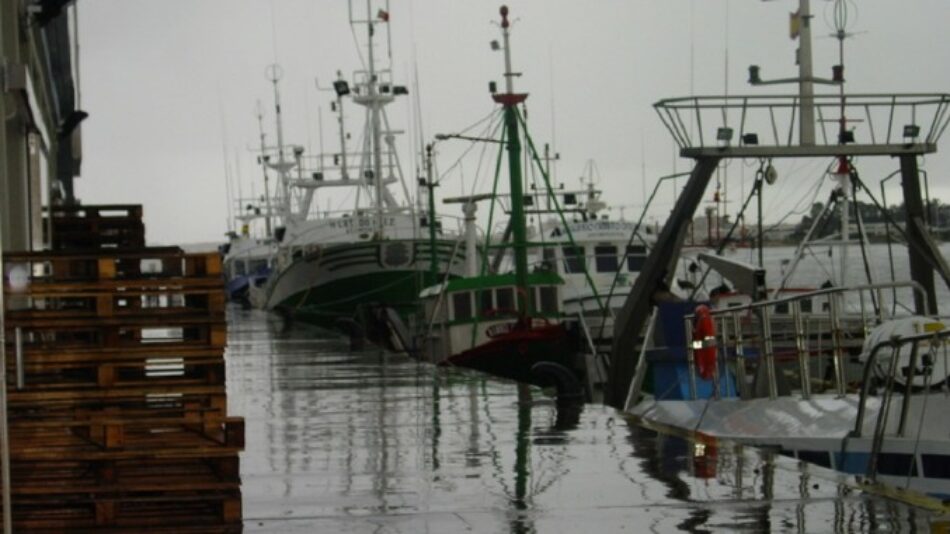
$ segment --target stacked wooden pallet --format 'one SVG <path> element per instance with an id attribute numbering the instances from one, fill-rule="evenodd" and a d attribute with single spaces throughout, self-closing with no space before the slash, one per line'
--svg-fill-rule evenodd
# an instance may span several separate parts
<path id="1" fill-rule="evenodd" d="M 224 358 L 226 331 L 220 257 L 216 254 L 189 255 L 174 247 L 118 251 L 17 253 L 5 255 L 7 364 L 14 521 L 18 530 L 104 529 L 108 531 L 236 532 L 241 529 L 241 500 L 238 454 L 244 443 L 244 420 L 227 416 Z M 22 365 L 15 358 L 17 338 L 22 346 Z"/>
<path id="2" fill-rule="evenodd" d="M 143 212 L 141 205 L 70 205 L 66 206 L 54 206 L 49 212 L 52 231 L 52 250 L 86 250 L 106 248 L 129 249 L 139 249 L 145 247 L 145 228 L 142 220 Z"/>

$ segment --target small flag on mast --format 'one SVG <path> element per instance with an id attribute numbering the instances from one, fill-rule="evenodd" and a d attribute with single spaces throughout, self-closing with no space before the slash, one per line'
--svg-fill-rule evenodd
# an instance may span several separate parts
<path id="1" fill-rule="evenodd" d="M 389 12 L 382 9 L 380 9 L 377 14 L 378 18 L 384 22 L 389 22 L 390 17 Z"/>
<path id="2" fill-rule="evenodd" d="M 801 24 L 801 20 L 800 11 L 795 12 L 790 14 L 789 26 L 789 30 L 790 38 L 794 40 L 799 37 L 800 33 Z"/>

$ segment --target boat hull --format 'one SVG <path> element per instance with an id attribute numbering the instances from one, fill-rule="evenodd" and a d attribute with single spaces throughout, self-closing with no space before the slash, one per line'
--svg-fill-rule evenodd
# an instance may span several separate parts
<path id="1" fill-rule="evenodd" d="M 465 367 L 508 379 L 543 386 L 553 385 L 551 376 L 535 366 L 541 363 L 553 363 L 570 372 L 573 380 L 578 379 L 575 360 L 577 352 L 574 342 L 563 324 L 547 324 L 520 328 L 514 327 L 510 331 L 492 338 L 484 343 L 449 357 L 439 364 Z"/>
<path id="2" fill-rule="evenodd" d="M 713 438 L 778 449 L 783 454 L 861 477 L 867 474 L 873 444 L 872 439 L 881 410 L 880 398 L 871 397 L 867 400 L 865 417 L 859 436 L 854 433 L 859 401 L 857 395 L 814 395 L 809 399 L 782 397 L 775 399 L 752 399 L 644 400 L 629 411 L 644 420 L 664 426 L 697 432 Z M 897 487 L 904 487 L 942 499 L 950 498 L 950 450 L 945 439 L 950 427 L 945 416 L 948 407 L 942 392 L 931 394 L 929 408 L 922 395 L 913 395 L 908 407 L 910 423 L 904 438 L 894 436 L 903 398 L 896 394 L 887 418 L 887 435 L 883 436 L 876 471 L 878 481 Z"/>
<path id="3" fill-rule="evenodd" d="M 444 241 L 438 243 L 439 258 L 436 276 L 432 275 L 428 242 L 405 240 L 406 241 L 353 243 L 325 246 L 320 252 L 298 258 L 276 275 L 268 287 L 265 307 L 306 322 L 334 328 L 340 319 L 358 319 L 362 309 L 372 306 L 383 306 L 394 309 L 404 318 L 416 311 L 419 291 L 423 288 L 441 281 L 446 276 L 456 276 L 461 274 L 464 262 L 458 257 L 451 261 L 455 243 Z M 393 252 L 394 244 L 400 247 L 398 254 Z"/>

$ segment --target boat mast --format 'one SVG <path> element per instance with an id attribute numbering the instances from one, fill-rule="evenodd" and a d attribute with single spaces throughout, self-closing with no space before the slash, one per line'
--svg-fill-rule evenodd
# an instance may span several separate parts
<path id="1" fill-rule="evenodd" d="M 290 218 L 291 212 L 289 182 L 287 175 L 288 168 L 284 158 L 284 150 L 282 126 L 282 120 L 279 91 L 278 82 L 282 76 L 282 70 L 278 64 L 271 64 L 267 69 L 267 73 L 268 79 L 272 82 L 274 91 L 275 115 L 278 156 L 278 160 L 276 168 L 280 177 L 282 194 L 282 204 L 281 209 L 285 219 L 285 225 Z"/>
<path id="2" fill-rule="evenodd" d="M 519 131 L 517 105 L 525 101 L 528 95 L 514 93 L 513 84 L 513 77 L 519 74 L 512 72 L 510 55 L 508 8 L 504 5 L 500 8 L 505 67 L 506 94 L 493 94 L 494 101 L 503 105 L 507 145 L 511 200 L 511 222 L 513 242 L 512 247 L 514 255 L 516 285 L 518 290 L 518 310 L 523 315 L 530 315 L 532 306 L 527 279 L 527 255 L 525 218 L 523 204 L 522 170 L 520 162 L 521 156 L 521 145 Z"/>
<path id="3" fill-rule="evenodd" d="M 425 148 L 426 182 L 426 186 L 428 199 L 428 219 L 430 250 L 430 274 L 434 284 L 438 279 L 438 261 L 436 239 L 436 216 L 434 192 L 435 184 L 433 180 L 433 144 L 428 144 Z"/>
<path id="4" fill-rule="evenodd" d="M 839 156 L 834 173 L 840 189 L 839 215 L 840 223 L 839 268 L 839 279 L 836 283 L 841 287 L 847 286 L 848 253 L 851 233 L 850 214 L 852 202 L 856 213 L 858 209 L 857 200 L 852 194 L 851 164 L 846 156 Z M 835 32 L 832 36 L 839 40 L 839 62 L 834 77 L 842 82 L 838 84 L 840 105 L 839 130 L 838 142 L 843 145 L 846 141 L 847 121 L 845 110 L 846 96 L 845 98 L 843 73 L 844 65 L 844 41 L 848 36 L 846 31 L 848 5 L 841 0 L 835 0 L 834 11 Z M 864 238 L 860 235 L 859 240 Z"/>
<path id="5" fill-rule="evenodd" d="M 378 234 L 378 238 L 382 239 L 384 230 L 383 223 L 383 206 L 382 157 L 380 143 L 381 139 L 380 122 L 380 102 L 378 96 L 378 83 L 375 65 L 375 58 L 373 40 L 375 31 L 372 13 L 372 0 L 367 0 L 368 67 L 369 71 L 369 77 L 367 85 L 371 115 L 372 157 L 372 170 L 375 187 L 375 205 Z"/>
<path id="6" fill-rule="evenodd" d="M 815 142 L 814 85 L 811 34 L 811 23 L 810 4 L 809 0 L 800 0 L 797 16 L 799 20 L 799 27 L 800 47 L 798 52 L 799 74 L 799 86 L 801 102 L 800 133 L 800 144 L 804 146 L 813 146 Z"/>
<path id="7" fill-rule="evenodd" d="M 345 180 L 349 179 L 347 163 L 347 148 L 344 117 L 344 101 L 343 96 L 349 93 L 349 88 L 344 79 L 341 71 L 337 71 L 337 79 L 334 83 L 334 88 L 336 96 L 336 110 L 338 114 L 338 125 L 340 141 L 340 162 L 341 178 Z"/>
<path id="8" fill-rule="evenodd" d="M 265 133 L 263 123 L 263 111 L 259 99 L 257 105 L 257 115 L 259 126 L 260 135 L 261 165 L 264 179 L 265 195 L 265 211 L 266 209 L 265 223 L 266 235 L 269 240 L 273 235 L 272 231 L 271 208 L 271 199 L 269 191 L 269 176 L 267 172 L 267 166 L 264 159 L 266 154 Z"/>

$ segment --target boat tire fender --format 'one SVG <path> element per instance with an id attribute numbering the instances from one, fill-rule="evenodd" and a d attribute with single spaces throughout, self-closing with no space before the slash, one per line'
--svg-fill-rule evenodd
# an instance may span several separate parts
<path id="1" fill-rule="evenodd" d="M 584 390 L 580 382 L 575 373 L 563 365 L 555 362 L 547 361 L 542 361 L 532 365 L 531 370 L 532 375 L 539 379 L 542 383 L 553 384 L 557 391 L 557 395 L 558 399 L 584 398 Z"/>

